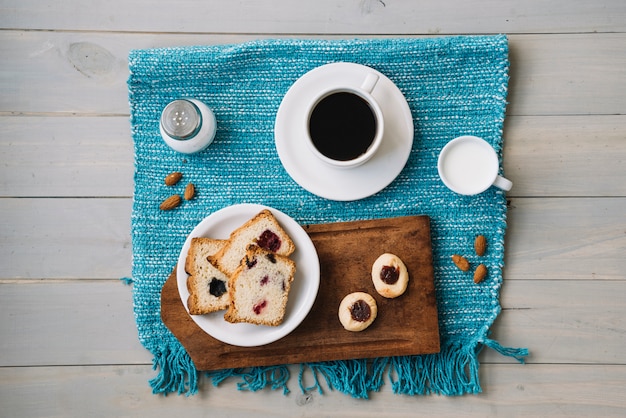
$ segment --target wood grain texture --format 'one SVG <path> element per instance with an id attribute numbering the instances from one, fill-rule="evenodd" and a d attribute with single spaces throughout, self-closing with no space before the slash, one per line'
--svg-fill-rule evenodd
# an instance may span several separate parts
<path id="1" fill-rule="evenodd" d="M 23 279 L 117 279 L 131 275 L 132 247 L 130 234 L 132 199 L 89 199 L 8 198 L 0 200 L 0 278 Z"/>
<path id="2" fill-rule="evenodd" d="M 225 44 L 278 37 L 274 35 L 228 34 L 221 35 L 197 34 L 130 34 L 90 32 L 23 32 L 10 30 L 0 32 L 0 56 L 6 57 L 0 77 L 0 89 L 6 93 L 0 96 L 0 114 L 58 114 L 72 116 L 76 114 L 99 115 L 128 115 L 128 52 L 133 49 L 174 46 Z M 514 97 L 507 109 L 507 115 L 537 115 L 626 114 L 626 106 L 619 92 L 626 90 L 626 55 L 623 46 L 626 41 L 626 33 L 586 33 L 582 34 L 526 35 L 509 35 L 510 66 L 509 98 Z M 344 39 L 353 37 L 339 34 L 324 39 Z M 323 38 L 319 35 L 306 37 Z"/>
<path id="3" fill-rule="evenodd" d="M 0 167 L 0 197 L 132 197 L 133 185 L 128 179 L 133 177 L 133 147 L 128 116 L 99 117 L 95 116 L 69 117 L 24 116 L 0 116 L 0 123 L 4 128 L 4 134 L 0 138 L 0 153 L 3 157 L 3 163 Z M 625 115 L 575 115 L 571 116 L 507 116 L 504 128 L 504 172 L 515 184 L 508 196 L 515 197 L 569 196 L 592 197 L 626 196 L 626 182 L 613 180 L 617 178 L 626 178 L 626 141 L 624 137 Z"/>
<path id="4" fill-rule="evenodd" d="M 131 275 L 132 251 L 130 233 L 131 199 L 92 198 L 88 199 L 65 198 L 57 199 L 10 199 L 0 199 L 0 279 L 117 279 Z M 597 198 L 512 198 L 508 218 L 508 227 L 505 238 L 505 280 L 536 279 L 580 280 L 585 279 L 608 280 L 625 280 L 626 260 L 623 256 L 626 243 L 626 198 L 619 197 Z"/>
<path id="5" fill-rule="evenodd" d="M 163 321 L 186 349 L 198 369 L 205 370 L 362 358 L 371 358 L 393 355 L 427 354 L 439 352 L 439 333 L 433 272 L 429 217 L 414 216 L 361 221 L 308 225 L 304 227 L 316 248 L 320 261 L 320 286 L 316 300 L 309 314 L 295 330 L 278 341 L 259 347 L 238 347 L 223 343 L 211 337 L 195 324 L 183 306 L 178 291 L 174 271 L 163 287 L 161 298 L 161 314 Z M 371 267 L 378 256 L 387 252 L 395 254 L 405 262 L 410 276 L 409 286 L 403 295 L 394 299 L 386 299 L 376 293 L 371 278 Z M 360 332 L 349 332 L 342 327 L 338 319 L 338 308 L 344 296 L 355 291 L 367 292 L 375 298 L 378 306 L 378 316 L 370 327 Z"/>
<path id="6" fill-rule="evenodd" d="M 514 417 L 542 416 L 583 417 L 589 416 L 614 417 L 623 416 L 624 408 L 623 389 L 626 385 L 626 365 L 589 365 L 579 364 L 551 365 L 486 365 L 480 367 L 482 394 L 475 396 L 450 397 L 428 396 L 418 398 L 394 395 L 388 383 L 368 400 L 354 399 L 335 391 L 329 391 L 322 380 L 324 393 L 312 392 L 303 394 L 295 387 L 286 397 L 281 390 L 250 392 L 237 390 L 236 381 L 226 381 L 216 389 L 206 377 L 199 376 L 201 393 L 194 397 L 153 395 L 146 382 L 154 376 L 149 367 L 127 365 L 9 368 L 0 368 L 0 402 L 12 416 L 55 417 L 77 416 L 126 417 L 149 416 L 155 418 L 176 416 L 184 413 L 189 416 L 250 417 L 318 417 L 322 416 L 343 417 L 390 417 Z M 291 375 L 295 377 L 299 372 L 298 367 L 290 367 Z M 309 380 L 313 378 L 306 373 L 304 378 Z"/>
<path id="7" fill-rule="evenodd" d="M 127 180 L 134 175 L 133 146 L 128 117 L 54 117 L 0 116 L 0 123 L 3 127 L 3 134 L 0 138 L 0 152 L 4 163 L 0 168 L 0 197 L 45 197 L 49 196 L 62 197 L 133 197 L 133 184 Z"/>
<path id="8" fill-rule="evenodd" d="M 591 197 L 626 196 L 626 181 L 614 181 L 621 178 L 626 180 L 626 137 L 624 131 L 626 124 L 626 115 L 596 115 L 592 116 L 545 116 L 509 117 L 505 120 L 504 135 L 504 156 L 503 163 L 505 175 L 513 181 L 514 187 L 508 195 L 514 197 Z"/>
<path id="9" fill-rule="evenodd" d="M 0 26 L 10 28 L 36 29 L 164 32 L 286 34 L 407 34 L 504 33 L 528 33 L 606 32 L 625 31 L 626 7 L 618 0 L 599 0 L 592 2 L 581 0 L 562 0 L 547 2 L 539 0 L 507 1 L 478 0 L 470 3 L 461 2 L 451 7 L 435 0 L 420 1 L 402 0 L 393 1 L 367 0 L 340 2 L 333 0 L 319 0 L 315 2 L 295 2 L 288 0 L 239 1 L 226 6 L 218 0 L 198 2 L 189 0 L 178 0 L 174 14 L 169 1 L 135 1 L 130 11 L 127 2 L 119 0 L 89 6 L 76 2 L 59 3 L 49 0 L 8 0 L 3 3 L 7 13 L 0 14 Z"/>
<path id="10" fill-rule="evenodd" d="M 616 92 L 626 90 L 626 53 L 622 47 L 624 43 L 624 32 L 599 36 L 574 34 L 547 37 L 534 35 L 515 37 L 511 37 L 509 57 L 511 63 L 510 72 L 509 95 L 515 98 L 507 109 L 508 115 L 521 115 L 606 114 L 626 114 L 625 102 Z"/>
<path id="11" fill-rule="evenodd" d="M 504 309 L 492 328 L 494 338 L 511 347 L 528 347 L 531 353 L 527 361 L 534 364 L 626 364 L 626 354 L 623 349 L 626 339 L 626 325 L 622 319 L 626 313 L 626 307 L 623 302 L 623 296 L 626 291 L 625 281 L 538 279 L 540 280 L 505 280 L 501 294 L 501 303 Z M 508 361 L 494 351 L 488 350 L 484 354 L 483 361 L 500 363 Z"/>
<path id="12" fill-rule="evenodd" d="M 2 338 L 0 345 L 0 367 L 15 366 L 58 366 L 76 364 L 90 365 L 101 364 L 149 364 L 153 357 L 140 343 L 137 337 L 137 329 L 133 320 L 132 289 L 118 280 L 71 280 L 0 283 L 0 334 Z"/>
<path id="13" fill-rule="evenodd" d="M 132 288 L 117 281 L 67 280 L 59 281 L 46 280 L 28 282 L 20 281 L 0 283 L 0 333 L 3 337 L 0 343 L 0 367 L 130 364 L 146 365 L 146 373 L 150 372 L 152 356 L 138 341 L 132 310 Z M 503 285 L 501 301 L 503 311 L 494 324 L 491 337 L 510 347 L 529 347 L 531 354 L 526 364 L 546 365 L 555 364 L 590 364 L 603 365 L 626 364 L 625 337 L 623 318 L 626 314 L 623 296 L 626 291 L 626 281 L 562 280 L 514 280 L 507 277 Z M 481 363 L 511 364 L 511 360 L 491 350 L 482 350 Z"/>
<path id="14" fill-rule="evenodd" d="M 511 199 L 511 207 L 508 214 L 509 225 L 506 238 L 505 267 L 505 278 L 540 280 L 544 279 L 577 280 L 624 280 L 626 269 L 626 210 L 626 197 L 602 198 L 561 199 L 557 198 L 527 199 Z"/>

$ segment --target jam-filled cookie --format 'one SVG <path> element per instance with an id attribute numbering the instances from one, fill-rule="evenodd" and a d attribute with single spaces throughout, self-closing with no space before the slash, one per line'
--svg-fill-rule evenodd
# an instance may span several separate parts
<path id="1" fill-rule="evenodd" d="M 406 266 L 400 258 L 393 254 L 385 253 L 378 257 L 372 267 L 372 278 L 376 291 L 382 296 L 386 298 L 396 298 L 404 293 L 407 287 L 409 279 L 409 275 Z"/>
<path id="2" fill-rule="evenodd" d="M 372 296 L 367 293 L 361 292 L 355 292 L 345 296 L 341 303 L 339 309 L 339 320 L 346 330 L 358 332 L 364 330 L 372 324 L 376 318 L 377 314 L 377 307 L 376 302 Z"/>

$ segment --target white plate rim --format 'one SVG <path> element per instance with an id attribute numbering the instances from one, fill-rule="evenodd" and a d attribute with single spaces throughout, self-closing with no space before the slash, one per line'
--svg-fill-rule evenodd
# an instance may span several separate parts
<path id="1" fill-rule="evenodd" d="M 269 209 L 294 242 L 296 249 L 290 257 L 296 262 L 296 273 L 290 292 L 285 319 L 281 325 L 274 327 L 242 323 L 230 324 L 223 319 L 223 311 L 205 315 L 189 315 L 201 329 L 214 338 L 228 344 L 245 347 L 261 346 L 279 340 L 293 331 L 306 318 L 314 303 L 319 289 L 320 277 L 320 266 L 317 252 L 309 236 L 295 220 L 281 211 L 271 207 L 258 204 L 243 203 L 225 207 L 209 215 L 198 224 L 187 237 L 179 255 L 177 267 L 177 286 L 184 308 L 189 312 L 187 301 L 189 294 L 187 287 L 187 275 L 184 266 L 192 238 L 204 236 L 219 239 L 226 239 L 234 229 L 264 209 Z"/>
<path id="2" fill-rule="evenodd" d="M 318 196 L 335 201 L 351 201 L 366 198 L 387 187 L 401 172 L 409 158 L 413 143 L 414 135 L 413 117 L 406 99 L 400 90 L 388 77 L 376 70 L 361 64 L 346 62 L 336 62 L 317 67 L 303 75 L 289 88 L 278 109 L 274 126 L 275 144 L 282 165 L 293 180 L 306 190 Z M 375 156 L 361 166 L 349 169 L 331 167 L 320 160 L 311 152 L 303 141 L 304 135 L 299 129 L 304 129 L 306 117 L 304 110 L 310 101 L 319 91 L 348 84 L 358 88 L 360 76 L 370 72 L 376 73 L 381 78 L 371 94 L 379 103 L 385 116 L 385 135 L 383 143 Z"/>

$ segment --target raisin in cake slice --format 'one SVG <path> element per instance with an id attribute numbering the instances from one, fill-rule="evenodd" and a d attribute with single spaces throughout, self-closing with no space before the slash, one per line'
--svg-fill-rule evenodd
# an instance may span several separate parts
<path id="1" fill-rule="evenodd" d="M 228 290 L 229 284 L 228 285 L 229 277 L 209 262 L 208 257 L 214 255 L 226 245 L 227 241 L 208 238 L 195 237 L 197 238 L 192 238 L 186 260 L 185 265 L 185 269 L 189 276 L 187 280 L 187 287 L 190 294 L 187 302 L 190 315 L 201 315 L 227 309 L 229 305 L 230 301 Z"/>
<path id="2" fill-rule="evenodd" d="M 296 266 L 294 261 L 285 256 L 279 255 L 254 245 L 250 245 L 240 265 L 231 279 L 229 292 L 231 301 L 229 308 L 224 317 L 226 321 L 233 323 L 242 322 L 260 325 L 277 326 L 283 322 L 291 284 L 294 278 Z"/>
<path id="3" fill-rule="evenodd" d="M 227 243 L 223 249 L 209 259 L 215 266 L 231 277 L 240 264 L 244 256 L 249 245 L 253 244 L 264 249 L 280 255 L 288 256 L 293 253 L 295 249 L 295 245 L 289 236 L 281 226 L 270 210 L 264 209 L 231 233 Z"/>

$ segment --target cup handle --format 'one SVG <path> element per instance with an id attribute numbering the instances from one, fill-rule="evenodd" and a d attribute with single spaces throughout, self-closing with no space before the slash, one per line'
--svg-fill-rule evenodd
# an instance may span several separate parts
<path id="1" fill-rule="evenodd" d="M 512 186 L 513 185 L 511 181 L 503 177 L 498 175 L 495 180 L 493 184 L 493 185 L 502 190 L 507 191 L 511 190 Z"/>
<path id="2" fill-rule="evenodd" d="M 378 75 L 374 73 L 368 73 L 368 74 L 361 86 L 361 89 L 368 93 L 371 93 L 376 85 L 379 79 Z"/>

